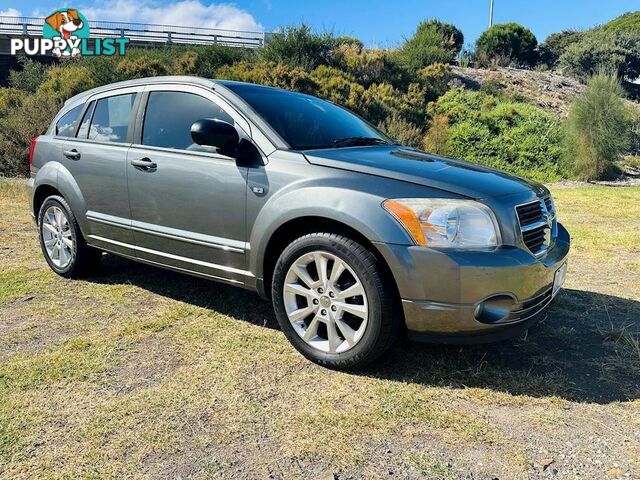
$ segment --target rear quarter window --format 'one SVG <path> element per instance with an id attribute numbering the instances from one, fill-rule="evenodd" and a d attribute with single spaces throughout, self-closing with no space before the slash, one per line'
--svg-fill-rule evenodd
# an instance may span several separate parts
<path id="1" fill-rule="evenodd" d="M 68 112 L 61 117 L 56 124 L 55 129 L 55 135 L 62 137 L 73 137 L 75 134 L 80 115 L 82 111 L 83 105 L 80 105 L 73 108 Z"/>

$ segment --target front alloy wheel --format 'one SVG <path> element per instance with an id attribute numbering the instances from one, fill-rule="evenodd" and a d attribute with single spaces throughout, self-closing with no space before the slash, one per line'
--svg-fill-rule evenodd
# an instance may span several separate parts
<path id="1" fill-rule="evenodd" d="M 295 240 L 284 249 L 277 262 L 273 274 L 271 291 L 276 315 L 283 332 L 296 349 L 311 361 L 331 368 L 344 369 L 360 367 L 376 359 L 390 349 L 399 333 L 401 316 L 393 309 L 397 305 L 395 289 L 380 263 L 371 251 L 361 244 L 345 236 L 334 233 L 319 232 L 305 235 Z"/>
<path id="2" fill-rule="evenodd" d="M 296 333 L 310 346 L 323 352 L 344 352 L 354 347 L 362 338 L 367 326 L 368 314 L 368 306 L 366 294 L 358 276 L 349 265 L 338 257 L 325 251 L 314 251 L 302 255 L 292 264 L 287 273 L 283 290 L 284 303 L 288 318 Z"/>

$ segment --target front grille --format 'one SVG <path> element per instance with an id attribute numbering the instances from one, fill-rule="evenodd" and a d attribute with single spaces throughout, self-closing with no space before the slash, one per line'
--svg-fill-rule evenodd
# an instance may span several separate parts
<path id="1" fill-rule="evenodd" d="M 523 227 L 539 222 L 542 218 L 543 213 L 541 204 L 538 200 L 530 203 L 518 206 L 516 209 L 521 227 Z"/>
<path id="2" fill-rule="evenodd" d="M 521 230 L 523 242 L 532 254 L 537 255 L 541 255 L 546 252 L 550 245 L 553 226 L 553 222 L 555 222 L 555 215 L 553 202 L 550 196 L 544 199 L 517 206 L 516 210 Z"/>
<path id="3" fill-rule="evenodd" d="M 531 252 L 534 253 L 541 251 L 545 245 L 546 237 L 546 230 L 548 230 L 548 226 L 544 225 L 545 226 L 540 226 L 533 229 L 522 232 L 524 242 Z"/>
<path id="4" fill-rule="evenodd" d="M 548 306 L 552 299 L 552 288 L 549 288 L 542 293 L 521 303 L 520 305 L 516 305 L 516 308 L 512 310 L 506 321 L 508 322 L 523 321 L 529 319 L 543 311 Z"/>

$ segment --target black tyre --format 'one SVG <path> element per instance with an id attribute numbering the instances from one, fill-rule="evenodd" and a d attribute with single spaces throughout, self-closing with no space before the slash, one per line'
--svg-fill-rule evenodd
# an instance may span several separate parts
<path id="1" fill-rule="evenodd" d="M 40 208 L 38 215 L 38 223 L 40 243 L 44 256 L 51 269 L 56 273 L 66 278 L 79 277 L 91 273 L 99 267 L 101 252 L 88 246 L 79 228 L 73 212 L 63 197 L 55 195 L 46 198 Z"/>
<path id="2" fill-rule="evenodd" d="M 368 249 L 347 237 L 331 233 L 312 233 L 297 239 L 284 249 L 277 262 L 272 279 L 272 297 L 277 318 L 284 333 L 295 348 L 311 361 L 330 368 L 345 369 L 361 367 L 377 359 L 392 347 L 400 330 L 400 315 L 396 315 L 394 290 L 376 258 Z"/>

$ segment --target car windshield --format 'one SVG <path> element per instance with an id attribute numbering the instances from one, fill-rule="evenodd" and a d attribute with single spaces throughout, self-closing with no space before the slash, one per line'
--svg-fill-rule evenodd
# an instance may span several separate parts
<path id="1" fill-rule="evenodd" d="M 224 85 L 246 101 L 294 150 L 303 150 L 394 143 L 389 138 L 358 116 L 334 104 L 309 95 L 265 87 L 231 82 Z"/>

